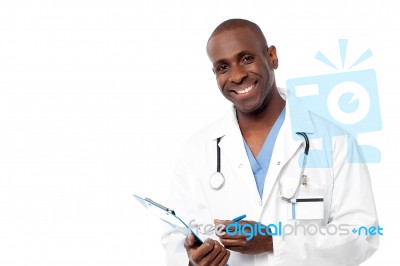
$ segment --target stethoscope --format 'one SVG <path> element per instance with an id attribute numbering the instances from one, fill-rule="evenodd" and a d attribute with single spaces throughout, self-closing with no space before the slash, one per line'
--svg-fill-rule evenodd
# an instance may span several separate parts
<path id="1" fill-rule="evenodd" d="M 305 142 L 304 156 L 303 158 L 302 167 L 298 183 L 296 188 L 293 194 L 289 197 L 284 197 L 281 192 L 281 184 L 279 191 L 281 198 L 285 201 L 295 203 L 296 201 L 296 196 L 301 186 L 307 184 L 307 177 L 304 173 L 306 167 L 308 152 L 309 154 L 309 139 L 306 133 L 302 132 L 296 132 L 296 134 L 300 135 L 304 138 Z M 224 186 L 225 182 L 225 178 L 221 171 L 221 154 L 219 144 L 221 137 L 217 139 L 217 171 L 210 176 L 209 183 L 210 187 L 215 190 L 219 190 Z M 280 179 L 280 175 L 278 178 Z"/>
<path id="2" fill-rule="evenodd" d="M 224 186 L 225 180 L 224 176 L 221 172 L 221 168 L 220 149 L 219 144 L 221 137 L 217 138 L 217 171 L 213 174 L 210 176 L 209 183 L 211 188 L 215 190 L 219 190 L 220 189 Z"/>

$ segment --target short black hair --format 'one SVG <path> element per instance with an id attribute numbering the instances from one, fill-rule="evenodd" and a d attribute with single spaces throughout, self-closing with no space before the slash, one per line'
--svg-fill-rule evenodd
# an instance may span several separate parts
<path id="1" fill-rule="evenodd" d="M 234 19 L 230 19 L 223 22 L 216 27 L 209 38 L 207 43 L 215 36 L 222 32 L 243 27 L 246 27 L 253 31 L 256 35 L 261 45 L 261 47 L 266 48 L 268 47 L 266 39 L 260 27 L 256 24 L 255 23 L 248 20 L 236 18 Z"/>

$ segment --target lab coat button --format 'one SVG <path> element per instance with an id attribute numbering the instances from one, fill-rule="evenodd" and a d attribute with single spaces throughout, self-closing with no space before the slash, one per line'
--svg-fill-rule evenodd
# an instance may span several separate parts
<path id="1" fill-rule="evenodd" d="M 281 163 L 279 160 L 277 163 L 278 167 Z"/>
<path id="2" fill-rule="evenodd" d="M 241 168 L 242 168 L 242 164 L 239 164 L 238 167 Z"/>
<path id="3" fill-rule="evenodd" d="M 264 202 L 260 201 L 258 202 L 259 206 L 262 206 L 264 204 L 262 203 Z"/>

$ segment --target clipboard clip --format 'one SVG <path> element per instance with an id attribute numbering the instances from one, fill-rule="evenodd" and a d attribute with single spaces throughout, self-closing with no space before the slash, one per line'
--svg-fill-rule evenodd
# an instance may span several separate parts
<path id="1" fill-rule="evenodd" d="M 175 211 L 168 208 L 154 201 L 149 198 L 145 198 L 145 200 L 154 205 L 162 209 L 167 212 L 171 213 L 171 214 L 175 215 Z"/>

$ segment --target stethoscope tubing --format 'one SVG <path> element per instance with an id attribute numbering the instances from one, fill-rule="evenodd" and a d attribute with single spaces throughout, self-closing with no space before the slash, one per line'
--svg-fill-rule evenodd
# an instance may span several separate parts
<path id="1" fill-rule="evenodd" d="M 310 144 L 309 146 L 309 139 L 306 133 L 302 132 L 297 132 L 295 133 L 304 137 L 305 143 L 304 155 L 302 165 L 301 171 L 298 183 L 296 188 L 295 191 L 291 197 L 285 197 L 282 195 L 281 188 L 281 184 L 279 187 L 279 192 L 283 200 L 288 202 L 295 203 L 296 201 L 296 197 L 302 183 L 303 178 L 305 178 L 304 172 L 306 167 Z M 280 180 L 280 176 L 279 174 L 279 178 Z"/>
<path id="2" fill-rule="evenodd" d="M 217 171 L 213 174 L 210 177 L 209 183 L 211 188 L 215 190 L 219 190 L 220 189 L 224 186 L 225 182 L 225 178 L 223 174 L 221 172 L 221 151 L 219 145 L 221 138 L 220 136 L 217 140 Z M 293 202 L 298 192 L 302 182 L 307 162 L 307 159 L 309 151 L 310 146 L 309 142 L 309 138 L 305 132 L 296 132 L 296 134 L 300 135 L 304 138 L 305 142 L 304 156 L 303 158 L 302 167 L 300 175 L 298 184 L 295 191 L 292 196 L 288 198 L 283 196 L 282 195 L 281 190 L 280 192 L 282 199 L 288 202 Z M 280 175 L 279 178 L 280 180 Z"/>

